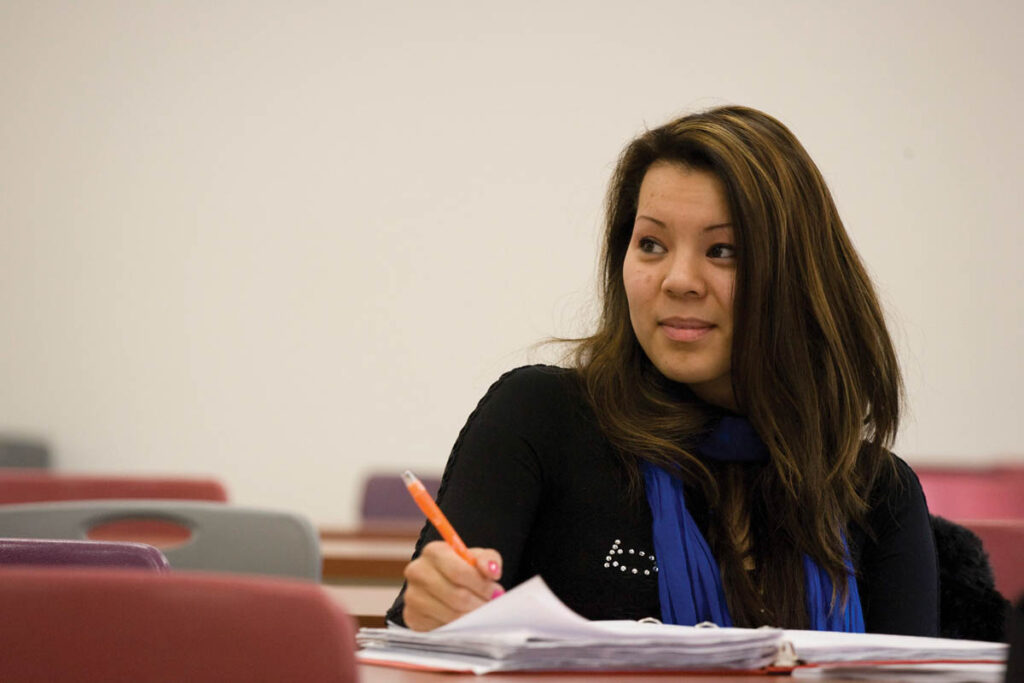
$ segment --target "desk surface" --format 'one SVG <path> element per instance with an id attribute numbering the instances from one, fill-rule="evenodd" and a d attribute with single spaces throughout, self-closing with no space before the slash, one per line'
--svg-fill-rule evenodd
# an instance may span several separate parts
<path id="1" fill-rule="evenodd" d="M 418 537 L 425 523 L 422 519 L 414 522 L 405 521 L 388 523 L 384 522 L 364 523 L 354 527 L 320 526 L 317 531 L 322 540 L 362 538 L 379 539 L 391 538 L 395 539 L 415 541 Z"/>
<path id="2" fill-rule="evenodd" d="M 361 557 L 378 558 L 382 560 L 399 560 L 404 563 L 408 562 L 411 558 L 415 543 L 414 539 L 396 538 L 348 538 L 346 539 L 321 539 L 320 544 L 322 554 L 326 557 Z"/>
<path id="3" fill-rule="evenodd" d="M 385 623 L 385 614 L 387 610 L 391 606 L 399 591 L 398 587 L 394 586 L 354 585 L 337 585 L 323 584 L 323 588 L 331 598 L 343 607 L 348 614 L 355 618 L 359 626 L 376 627 L 383 627 Z"/>
<path id="4" fill-rule="evenodd" d="M 337 531 L 325 533 L 321 530 L 321 549 L 323 586 L 356 620 L 360 626 L 380 627 L 385 625 L 384 615 L 397 595 L 403 580 L 403 570 L 411 558 L 416 539 L 414 535 L 389 533 L 379 534 L 358 530 L 351 532 Z"/>

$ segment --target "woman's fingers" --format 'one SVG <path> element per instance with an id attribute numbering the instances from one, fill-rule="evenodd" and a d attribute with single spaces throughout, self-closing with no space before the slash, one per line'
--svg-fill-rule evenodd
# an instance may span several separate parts
<path id="1" fill-rule="evenodd" d="M 501 555 L 493 549 L 473 548 L 468 551 L 477 560 L 475 565 L 470 564 L 460 557 L 445 543 L 438 541 L 426 545 L 421 554 L 450 586 L 463 588 L 485 601 L 492 599 L 495 591 L 501 588 L 496 579 L 500 577 L 501 565 Z M 469 596 L 459 593 L 452 598 L 468 602 Z M 457 609 L 462 607 L 462 603 L 451 605 Z"/>
<path id="2" fill-rule="evenodd" d="M 471 608 L 463 610 L 453 608 L 433 595 L 423 592 L 413 592 L 407 591 L 405 599 L 405 607 L 403 613 L 407 626 L 415 630 L 427 630 L 448 623 L 469 612 L 485 602 L 480 600 Z"/>
<path id="3" fill-rule="evenodd" d="M 494 588 L 490 600 L 505 592 L 500 585 L 491 585 L 496 583 L 500 580 L 502 573 L 502 560 L 501 556 L 497 551 L 490 549 L 475 548 L 470 550 L 470 554 L 476 558 L 476 568 L 478 572 L 492 583 L 487 585 Z M 493 592 L 497 590 L 497 595 Z"/>
<path id="4" fill-rule="evenodd" d="M 501 557 L 495 550 L 475 548 L 469 550 L 476 559 L 476 565 L 471 565 L 454 553 L 448 545 L 442 542 L 434 542 L 425 546 L 419 557 L 406 566 L 405 575 L 407 583 L 403 616 L 407 625 L 414 630 L 428 630 L 447 623 L 505 592 L 495 580 L 501 576 Z"/>
<path id="5" fill-rule="evenodd" d="M 485 602 L 466 591 L 466 595 L 471 596 L 471 600 L 462 602 L 461 608 L 454 607 L 449 603 L 458 601 L 458 599 L 443 595 L 443 591 L 439 591 L 441 595 L 431 592 L 424 586 L 417 587 L 410 582 L 405 594 L 405 604 L 403 615 L 407 626 L 415 630 L 428 630 L 447 623 L 480 605 Z"/>

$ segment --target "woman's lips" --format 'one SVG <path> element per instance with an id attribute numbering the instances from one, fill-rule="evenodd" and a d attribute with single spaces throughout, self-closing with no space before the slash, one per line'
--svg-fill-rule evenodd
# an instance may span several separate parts
<path id="1" fill-rule="evenodd" d="M 659 326 L 670 340 L 684 342 L 692 342 L 700 340 L 710 333 L 715 325 L 704 320 L 688 318 L 670 318 L 659 321 Z"/>

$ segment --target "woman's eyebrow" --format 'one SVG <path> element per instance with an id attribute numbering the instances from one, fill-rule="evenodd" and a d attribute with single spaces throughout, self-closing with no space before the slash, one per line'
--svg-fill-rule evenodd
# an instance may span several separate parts
<path id="1" fill-rule="evenodd" d="M 734 227 L 730 221 L 725 223 L 717 224 L 705 227 L 702 232 L 706 233 L 712 231 L 722 229 L 730 229 Z"/>
<path id="2" fill-rule="evenodd" d="M 713 224 L 702 229 L 702 232 L 706 233 L 712 231 L 720 229 L 729 229 L 733 228 L 733 224 L 730 222 L 723 222 L 725 223 Z M 663 221 L 644 214 L 638 214 L 635 219 L 638 220 L 643 219 L 654 223 L 662 228 L 666 228 L 667 224 Z"/>
<path id="3" fill-rule="evenodd" d="M 642 219 L 652 222 L 663 228 L 667 227 L 666 223 L 662 221 L 652 217 L 642 214 L 638 214 L 636 217 L 637 220 Z"/>

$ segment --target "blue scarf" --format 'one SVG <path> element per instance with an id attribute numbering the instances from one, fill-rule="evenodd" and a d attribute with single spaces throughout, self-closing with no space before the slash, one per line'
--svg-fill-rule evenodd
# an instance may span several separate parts
<path id="1" fill-rule="evenodd" d="M 646 492 L 653 518 L 653 539 L 658 568 L 658 583 L 663 623 L 692 625 L 707 621 L 723 626 L 732 625 L 717 563 L 707 543 L 686 507 L 682 482 L 661 468 L 646 462 L 641 462 Z M 846 548 L 846 563 L 848 570 L 848 602 L 831 609 L 832 583 L 827 573 L 810 556 L 804 555 L 806 601 L 811 630 L 864 632 L 863 614 L 848 548 Z M 725 416 L 711 433 L 695 450 L 702 458 L 723 462 L 767 462 L 770 456 L 767 449 L 749 422 L 741 417 Z"/>

